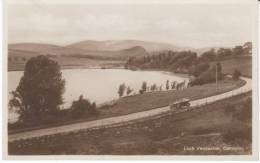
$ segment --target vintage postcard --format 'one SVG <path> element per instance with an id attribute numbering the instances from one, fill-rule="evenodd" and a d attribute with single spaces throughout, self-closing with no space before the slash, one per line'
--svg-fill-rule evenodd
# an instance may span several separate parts
<path id="1" fill-rule="evenodd" d="M 257 86 L 258 0 L 82 0 L 4 0 L 4 45 L 3 66 L 5 78 L 4 82 L 3 113 L 3 139 L 5 159 L 143 159 L 172 159 L 253 160 L 258 159 L 258 100 Z"/>

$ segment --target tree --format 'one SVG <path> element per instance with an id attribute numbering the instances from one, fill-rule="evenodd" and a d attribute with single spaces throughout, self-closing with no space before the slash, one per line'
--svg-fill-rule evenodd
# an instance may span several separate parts
<path id="1" fill-rule="evenodd" d="M 241 75 L 241 72 L 239 70 L 235 69 L 232 76 L 233 80 L 238 80 Z"/>
<path id="2" fill-rule="evenodd" d="M 234 56 L 235 55 L 243 55 L 244 53 L 244 51 L 243 46 L 235 46 L 233 49 Z"/>
<path id="3" fill-rule="evenodd" d="M 94 101 L 94 103 L 89 102 L 89 100 L 83 98 L 83 95 L 81 95 L 78 100 L 73 102 L 71 107 L 72 111 L 71 109 L 72 116 L 77 118 L 87 116 L 96 115 L 97 113 L 96 109 L 96 105 Z"/>
<path id="4" fill-rule="evenodd" d="M 219 48 L 217 52 L 217 57 L 221 59 L 222 58 L 227 57 L 232 55 L 232 50 L 228 48 Z"/>
<path id="5" fill-rule="evenodd" d="M 151 87 L 151 91 L 155 91 L 157 89 L 157 85 L 155 84 L 154 83 Z"/>
<path id="6" fill-rule="evenodd" d="M 170 89 L 169 88 L 169 80 L 167 80 L 166 83 L 166 90 Z"/>
<path id="7" fill-rule="evenodd" d="M 147 84 L 148 83 L 144 82 L 142 84 L 142 90 L 145 92 L 147 89 Z"/>
<path id="8" fill-rule="evenodd" d="M 199 61 L 205 62 L 206 60 L 206 62 L 213 61 L 216 59 L 216 55 L 215 48 L 214 50 L 213 48 L 205 52 L 199 57 Z"/>
<path id="9" fill-rule="evenodd" d="M 243 46 L 244 54 L 251 55 L 252 53 L 252 42 L 246 42 Z"/>
<path id="10" fill-rule="evenodd" d="M 222 79 L 223 77 L 222 71 L 222 67 L 220 63 L 217 63 L 211 67 L 206 71 L 205 71 L 202 73 L 197 77 L 196 77 L 194 81 L 192 81 L 191 85 L 199 85 L 212 82 L 216 82 L 216 76 L 218 81 Z"/>
<path id="11" fill-rule="evenodd" d="M 134 90 L 132 89 L 128 86 L 127 89 L 126 94 L 127 92 L 127 96 L 128 95 Z"/>
<path id="12" fill-rule="evenodd" d="M 59 110 L 58 106 L 63 103 L 62 96 L 64 90 L 65 80 L 62 79 L 62 72 L 60 71 L 60 67 L 57 62 L 49 59 L 45 56 L 41 55 L 42 56 L 33 57 L 26 63 L 23 77 L 22 77 L 18 86 L 14 92 L 12 92 L 13 98 L 9 102 L 9 106 L 16 109 L 19 115 L 19 122 L 30 122 L 33 120 L 37 121 L 44 116 L 41 115 L 54 113 Z"/>
<path id="13" fill-rule="evenodd" d="M 126 88 L 125 84 L 120 84 L 118 91 L 119 97 L 122 97 L 124 93 Z"/>
<path id="14" fill-rule="evenodd" d="M 190 72 L 190 73 L 196 77 L 198 76 L 205 71 L 208 70 L 209 66 L 210 68 L 210 64 L 208 63 L 199 63 L 193 67 Z"/>

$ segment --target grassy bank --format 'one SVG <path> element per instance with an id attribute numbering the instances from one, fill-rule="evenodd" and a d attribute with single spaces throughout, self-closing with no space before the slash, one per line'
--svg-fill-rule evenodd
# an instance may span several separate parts
<path id="1" fill-rule="evenodd" d="M 122 115 L 140 111 L 149 110 L 155 108 L 167 106 L 174 101 L 175 101 L 182 98 L 188 98 L 192 100 L 198 99 L 211 96 L 232 90 L 236 88 L 240 87 L 246 83 L 242 80 L 234 81 L 230 78 L 226 78 L 222 81 L 218 83 L 217 89 L 215 83 L 206 84 L 199 86 L 190 87 L 186 89 L 180 90 L 161 91 L 155 92 L 151 92 L 145 93 L 141 95 L 140 94 L 133 96 L 125 97 L 121 99 L 117 102 L 115 106 L 107 108 L 102 108 L 104 109 L 100 110 L 103 116 L 107 115 L 111 116 Z"/>
<path id="2" fill-rule="evenodd" d="M 252 108 L 246 106 L 249 97 L 251 97 L 251 92 L 214 103 L 209 105 L 203 106 L 188 112 L 173 115 L 169 115 L 161 118 L 146 121 L 126 126 L 88 131 L 88 130 L 71 133 L 48 136 L 26 140 L 16 141 L 9 144 L 9 154 L 21 155 L 26 154 L 34 155 L 41 154 L 76 154 L 80 155 L 87 154 L 130 155 L 140 154 L 145 155 L 156 154 L 181 155 L 186 154 L 199 155 L 203 154 L 207 155 L 216 154 L 226 155 L 247 154 L 251 154 L 251 140 L 250 135 L 251 121 L 251 117 L 247 116 L 243 120 L 239 120 L 236 115 L 250 113 Z M 208 147 L 213 147 L 221 149 L 219 150 L 204 150 L 202 149 Z M 189 150 L 189 147 L 201 147 L 201 150 Z M 228 133 L 228 131 L 237 131 L 236 134 Z M 234 147 L 232 150 L 226 147 Z M 232 139 L 228 139 L 231 135 Z M 246 109 L 245 113 L 242 111 Z"/>
<path id="3" fill-rule="evenodd" d="M 221 61 L 220 62 L 222 66 L 222 70 L 224 74 L 231 74 L 233 73 L 235 69 L 239 70 L 243 76 L 252 77 L 252 56 L 239 56 L 234 58 Z"/>
<path id="4" fill-rule="evenodd" d="M 56 118 L 49 123 L 44 124 L 35 126 L 33 123 L 31 126 L 25 126 L 17 124 L 9 125 L 9 133 L 13 133 L 17 132 L 30 130 L 35 129 L 44 128 L 74 123 L 84 121 L 88 121 L 100 119 L 110 117 L 124 115 L 152 109 L 160 107 L 167 106 L 171 103 L 181 98 L 188 98 L 192 100 L 198 99 L 211 96 L 232 90 L 240 87 L 246 83 L 242 80 L 235 81 L 229 78 L 225 78 L 225 79 L 219 82 L 217 88 L 215 83 L 206 84 L 199 86 L 190 87 L 182 90 L 176 90 L 164 91 L 150 92 L 142 94 L 120 98 L 113 106 L 105 106 L 98 109 L 99 115 L 91 117 L 86 115 L 86 118 L 74 119 L 70 119 L 66 118 L 66 115 L 58 116 L 60 118 Z"/>

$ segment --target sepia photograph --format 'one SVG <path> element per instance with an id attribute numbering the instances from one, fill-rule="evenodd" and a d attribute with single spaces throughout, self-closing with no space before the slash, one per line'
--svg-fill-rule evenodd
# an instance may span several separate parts
<path id="1" fill-rule="evenodd" d="M 3 133 L 4 155 L 6 159 L 36 158 L 40 160 L 48 158 L 55 159 L 120 158 L 143 158 L 180 159 L 198 156 L 202 159 L 258 159 L 258 86 L 257 82 L 258 16 L 258 0 L 252 0 L 138 0 L 5 0 L 3 4 L 4 10 L 4 40 L 5 52 L 3 62 L 5 73 L 3 108 Z"/>

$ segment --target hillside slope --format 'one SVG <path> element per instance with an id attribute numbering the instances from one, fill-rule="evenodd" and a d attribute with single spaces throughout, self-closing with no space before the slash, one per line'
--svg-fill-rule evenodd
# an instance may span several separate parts
<path id="1" fill-rule="evenodd" d="M 181 48 L 167 43 L 151 42 L 147 41 L 131 40 L 120 40 L 116 41 L 114 40 L 100 41 L 86 40 L 88 41 L 83 41 L 66 46 L 80 49 L 91 50 L 96 50 L 98 49 L 102 51 L 116 51 L 131 48 L 136 46 L 140 46 L 150 52 L 151 51 L 171 50 L 177 50 Z"/>

